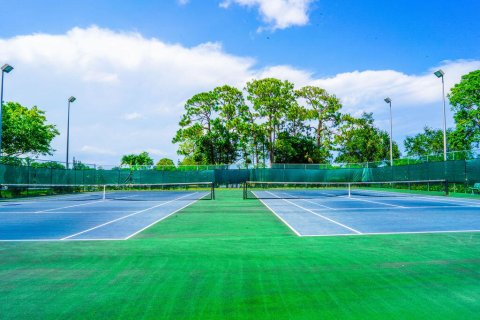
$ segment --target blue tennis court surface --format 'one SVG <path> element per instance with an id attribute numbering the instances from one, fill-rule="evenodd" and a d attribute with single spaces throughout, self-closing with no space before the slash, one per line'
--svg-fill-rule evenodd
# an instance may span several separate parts
<path id="1" fill-rule="evenodd" d="M 208 192 L 170 192 L 155 196 L 155 200 L 136 201 L 132 200 L 81 200 L 64 195 L 47 198 L 29 199 L 18 201 L 8 201 L 0 202 L 0 241 L 56 240 L 125 240 L 174 213 L 192 204 Z M 135 199 L 135 194 L 129 194 L 130 199 Z"/>
<path id="2" fill-rule="evenodd" d="M 419 233 L 480 231 L 480 201 L 473 199 L 465 199 L 431 196 L 417 196 L 390 194 L 375 195 L 366 197 L 358 196 L 338 196 L 313 198 L 307 199 L 295 194 L 295 191 L 288 192 L 268 191 L 255 191 L 256 196 L 281 220 L 294 232 L 300 236 L 321 236 L 375 234 Z"/>

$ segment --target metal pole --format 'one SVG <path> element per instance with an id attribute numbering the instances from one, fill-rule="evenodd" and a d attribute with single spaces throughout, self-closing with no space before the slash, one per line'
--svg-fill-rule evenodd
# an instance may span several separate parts
<path id="1" fill-rule="evenodd" d="M 2 69 L 1 76 L 1 80 L 0 99 L 0 158 L 2 154 L 2 122 L 3 96 L 4 75 L 4 72 Z"/>
<path id="2" fill-rule="evenodd" d="M 393 166 L 393 144 L 392 140 L 393 138 L 392 136 L 393 132 L 393 128 L 392 111 L 392 105 L 391 100 L 389 104 L 390 108 L 390 165 Z"/>
<path id="3" fill-rule="evenodd" d="M 68 102 L 68 108 L 67 125 L 67 139 L 66 156 L 66 169 L 70 168 L 69 167 L 69 128 L 70 110 L 70 99 Z"/>
<path id="4" fill-rule="evenodd" d="M 443 113 L 444 119 L 443 127 L 444 153 L 444 161 L 447 161 L 447 145 L 446 126 L 446 105 L 445 98 L 444 81 L 444 77 L 442 74 L 442 88 L 443 106 Z"/>

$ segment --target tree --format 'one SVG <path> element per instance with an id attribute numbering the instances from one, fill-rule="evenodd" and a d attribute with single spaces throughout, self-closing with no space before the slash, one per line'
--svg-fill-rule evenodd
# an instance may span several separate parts
<path id="1" fill-rule="evenodd" d="M 139 154 L 132 154 L 124 155 L 121 160 L 121 165 L 127 165 L 131 167 L 144 166 L 150 166 L 154 164 L 153 160 L 149 155 L 148 153 L 144 151 Z"/>
<path id="2" fill-rule="evenodd" d="M 187 101 L 184 107 L 186 111 L 179 124 L 181 128 L 177 132 L 172 141 L 174 143 L 180 143 L 178 154 L 186 156 L 193 156 L 197 162 L 207 163 L 213 161 L 214 153 L 213 144 L 208 144 L 208 149 L 206 154 L 199 154 L 199 143 L 205 135 L 209 136 L 211 135 L 213 115 L 216 110 L 216 103 L 215 94 L 212 92 L 204 92 L 195 95 Z M 205 147 L 205 140 L 202 140 L 203 146 L 201 147 Z"/>
<path id="3" fill-rule="evenodd" d="M 276 163 L 318 163 L 322 160 L 322 156 L 320 150 L 315 143 L 315 139 L 302 135 L 297 135 L 293 136 L 286 132 L 280 133 L 278 138 L 275 142 L 275 159 Z"/>
<path id="4" fill-rule="evenodd" d="M 59 133 L 55 125 L 48 124 L 46 119 L 45 112 L 35 106 L 30 109 L 14 102 L 8 102 L 2 106 L 2 152 L 8 156 L 17 156 L 25 154 L 40 155 L 51 155 L 54 150 L 50 146 L 51 142 Z"/>
<path id="5" fill-rule="evenodd" d="M 254 80 L 246 84 L 247 98 L 252 104 L 255 111 L 258 112 L 259 116 L 265 119 L 264 125 L 268 138 L 269 156 L 271 164 L 274 162 L 274 143 L 280 127 L 284 120 L 284 116 L 290 105 L 296 103 L 294 93 L 294 85 L 288 81 L 283 81 L 273 78 L 267 78 L 259 80 Z"/>
<path id="6" fill-rule="evenodd" d="M 78 170 L 85 170 L 92 169 L 91 167 L 85 164 L 78 160 L 74 160 L 73 163 L 73 169 Z"/>
<path id="7" fill-rule="evenodd" d="M 339 111 L 342 106 L 338 98 L 334 95 L 329 94 L 325 89 L 313 86 L 306 86 L 295 92 L 296 96 L 304 100 L 308 108 L 308 119 L 316 122 L 316 127 L 313 128 L 315 132 L 317 147 L 322 149 L 323 156 L 322 163 L 328 159 L 331 158 L 331 152 L 333 149 L 333 144 L 335 129 L 339 124 L 341 116 Z"/>
<path id="8" fill-rule="evenodd" d="M 470 144 L 474 144 L 477 148 L 480 144 L 480 70 L 477 70 L 462 76 L 461 81 L 452 88 L 448 96 L 453 111 L 455 112 L 454 117 L 456 124 L 457 134 L 464 134 L 464 140 Z"/>
<path id="9" fill-rule="evenodd" d="M 172 171 L 176 169 L 174 162 L 171 159 L 167 158 L 161 158 L 156 164 L 156 168 L 157 170 L 161 170 Z"/>
<path id="10" fill-rule="evenodd" d="M 427 126 L 423 128 L 425 131 L 414 136 L 407 136 L 404 142 L 405 149 L 407 156 L 416 157 L 424 156 L 439 153 L 443 153 L 444 148 L 443 135 L 443 130 L 439 129 L 434 129 Z M 466 142 L 465 138 L 465 134 L 458 129 L 454 130 L 450 128 L 447 131 L 447 150 L 470 150 L 470 143 Z"/>
<path id="11" fill-rule="evenodd" d="M 180 166 L 186 166 L 197 165 L 197 164 L 193 158 L 191 157 L 186 157 L 183 159 L 177 164 Z"/>
<path id="12" fill-rule="evenodd" d="M 245 130 L 249 120 L 249 109 L 245 102 L 242 92 L 234 87 L 223 85 L 225 86 L 215 88 L 214 92 L 216 96 L 217 108 L 219 113 L 218 118 L 222 126 L 216 126 L 217 131 L 223 131 L 221 139 L 216 141 L 221 143 L 218 147 L 223 153 L 224 162 L 219 163 L 232 163 L 236 161 L 238 156 L 238 151 L 240 151 L 241 155 L 245 162 L 248 162 L 248 140 L 249 133 Z"/>
<path id="13" fill-rule="evenodd" d="M 284 132 L 288 132 L 289 134 L 294 136 L 305 135 L 309 135 L 309 128 L 306 124 L 306 122 L 309 118 L 309 110 L 300 105 L 295 102 L 287 107 L 287 109 L 285 112 L 283 123 L 283 127 L 282 128 Z"/>
<path id="14" fill-rule="evenodd" d="M 216 88 L 212 91 L 198 94 L 189 99 L 185 105 L 186 112 L 179 123 L 181 127 L 177 132 L 173 140 L 174 143 L 180 143 L 178 154 L 191 157 L 198 163 L 205 164 L 231 163 L 235 161 L 237 157 L 238 132 L 235 126 L 235 121 L 244 105 L 242 93 L 235 88 L 226 86 Z"/>
<path id="15" fill-rule="evenodd" d="M 334 140 L 338 146 L 338 155 L 335 160 L 338 162 L 349 162 L 347 163 L 380 161 L 389 158 L 390 154 L 389 136 L 387 132 L 381 130 L 374 126 L 374 121 L 372 113 L 363 113 L 360 118 L 355 118 L 350 115 L 344 115 L 339 129 L 339 133 Z M 393 158 L 398 158 L 400 154 L 397 143 L 393 142 Z"/>
<path id="16" fill-rule="evenodd" d="M 29 166 L 36 168 L 43 168 L 60 169 L 65 169 L 65 165 L 64 165 L 61 163 L 53 161 L 49 161 L 47 162 L 30 162 Z"/>

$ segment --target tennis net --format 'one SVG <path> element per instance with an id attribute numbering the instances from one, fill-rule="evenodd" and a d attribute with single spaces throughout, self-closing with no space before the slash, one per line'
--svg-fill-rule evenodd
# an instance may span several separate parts
<path id="1" fill-rule="evenodd" d="M 243 186 L 243 199 L 273 199 L 277 198 L 284 199 L 303 199 L 329 197 L 348 197 L 357 196 L 380 197 L 388 197 L 437 195 L 448 195 L 448 182 L 445 180 L 422 180 L 418 181 L 396 181 L 374 182 L 341 182 L 337 183 L 333 182 L 259 182 L 247 181 Z"/>
<path id="2" fill-rule="evenodd" d="M 198 183 L 180 183 L 158 184 L 123 184 L 101 185 L 65 185 L 43 184 L 2 184 L 0 190 L 0 200 L 6 201 L 17 200 L 34 199 L 38 200 L 77 201 L 110 200 L 139 201 L 160 201 L 183 200 L 211 200 L 215 198 L 215 191 L 213 182 L 200 182 Z"/>

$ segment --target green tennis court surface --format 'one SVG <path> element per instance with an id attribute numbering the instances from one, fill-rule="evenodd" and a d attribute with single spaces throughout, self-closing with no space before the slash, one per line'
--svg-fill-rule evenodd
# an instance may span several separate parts
<path id="1" fill-rule="evenodd" d="M 480 310 L 480 245 L 480 233 L 383 235 L 352 237 L 298 237 L 257 200 L 242 201 L 242 190 L 217 190 L 217 201 L 199 201 L 126 241 L 36 242 L 0 242 L 0 319 L 195 319 L 202 318 L 215 319 L 236 318 L 263 319 L 362 318 L 366 319 L 445 318 L 470 319 L 477 317 Z"/>

